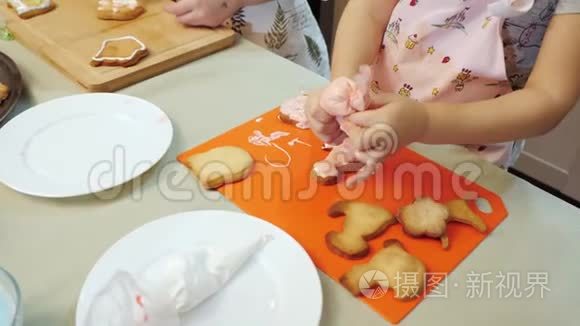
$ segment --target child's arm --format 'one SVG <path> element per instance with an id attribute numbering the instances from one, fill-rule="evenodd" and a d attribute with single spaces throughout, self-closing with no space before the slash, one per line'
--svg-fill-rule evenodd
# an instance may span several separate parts
<path id="1" fill-rule="evenodd" d="M 462 143 L 485 144 L 526 138 L 541 135 L 556 127 L 573 107 L 580 95 L 580 32 L 580 15 L 560 15 L 553 18 L 547 31 L 538 57 L 526 86 L 522 89 L 496 99 L 455 105 L 434 103 L 427 105 L 429 116 L 429 124 L 422 141 L 428 143 Z"/>
<path id="2" fill-rule="evenodd" d="M 375 147 L 370 139 L 377 133 L 386 128 L 395 132 L 398 139 L 398 146 L 404 146 L 415 141 L 434 144 L 478 144 L 495 143 L 527 138 L 543 134 L 556 127 L 574 106 L 580 94 L 580 15 L 561 15 L 553 18 L 544 38 L 538 58 L 526 86 L 522 89 L 496 99 L 462 104 L 436 103 L 424 104 L 392 94 L 383 94 L 374 100 L 373 107 L 380 108 L 353 114 L 349 119 L 367 130 L 357 142 L 361 150 L 369 150 Z"/>
<path id="3" fill-rule="evenodd" d="M 349 77 L 353 76 L 362 64 L 372 64 L 379 50 L 385 28 L 390 18 L 393 9 L 398 0 L 350 0 L 345 8 L 340 20 L 336 33 L 334 44 L 332 66 L 332 79 L 344 76 Z"/>
<path id="4" fill-rule="evenodd" d="M 332 80 L 341 77 L 351 77 L 357 73 L 362 64 L 372 64 L 377 55 L 385 29 L 397 0 L 350 0 L 343 13 L 336 33 L 333 52 L 332 69 Z M 344 136 L 335 118 L 320 108 L 320 90 L 315 90 L 310 92 L 306 106 L 306 112 L 311 130 L 323 141 L 327 143 L 339 143 Z"/>

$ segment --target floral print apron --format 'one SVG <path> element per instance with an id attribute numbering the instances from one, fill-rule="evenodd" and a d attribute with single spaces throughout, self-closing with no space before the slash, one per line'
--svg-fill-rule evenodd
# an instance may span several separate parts
<path id="1" fill-rule="evenodd" d="M 506 72 L 502 31 L 502 27 L 506 18 L 519 16 L 528 12 L 534 4 L 533 0 L 401 0 L 395 7 L 385 31 L 380 53 L 374 66 L 373 89 L 396 93 L 423 102 L 437 101 L 455 103 L 485 100 L 501 96 L 513 91 Z M 491 162 L 505 167 L 511 163 L 514 141 L 496 144 L 468 145 L 468 149 L 475 151 Z"/>

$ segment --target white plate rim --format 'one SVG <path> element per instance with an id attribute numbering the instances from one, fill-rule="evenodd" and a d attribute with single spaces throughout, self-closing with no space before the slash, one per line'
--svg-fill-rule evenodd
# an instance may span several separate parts
<path id="1" fill-rule="evenodd" d="M 80 304 L 84 294 L 87 290 L 89 280 L 101 264 L 106 260 L 108 255 L 121 245 L 124 240 L 133 236 L 145 227 L 151 227 L 158 223 L 166 223 L 171 219 L 175 219 L 187 216 L 191 218 L 199 218 L 194 215 L 202 216 L 208 214 L 236 216 L 237 218 L 248 219 L 254 223 L 262 224 L 282 234 L 297 251 L 301 255 L 305 258 L 307 265 L 302 267 L 310 270 L 306 272 L 312 275 L 316 284 L 311 285 L 312 292 L 309 298 L 313 298 L 316 302 L 317 310 L 316 316 L 313 317 L 313 325 L 319 325 L 321 321 L 323 310 L 323 292 L 321 280 L 317 268 L 309 254 L 305 249 L 295 238 L 279 227 L 261 218 L 242 212 L 228 210 L 212 209 L 200 209 L 175 213 L 161 217 L 141 225 L 126 233 L 103 251 L 84 279 L 76 302 L 74 314 L 75 325 L 79 326 L 83 326 L 79 311 Z"/>
<path id="2" fill-rule="evenodd" d="M 52 192 L 41 191 L 27 188 L 9 181 L 3 180 L 0 176 L 0 183 L 11 189 L 20 193 L 36 197 L 53 198 L 68 198 L 82 196 L 106 191 L 124 184 L 139 177 L 147 172 L 163 159 L 172 145 L 174 137 L 174 126 L 169 116 L 158 105 L 139 97 L 116 93 L 95 92 L 91 93 L 83 93 L 64 96 L 55 98 L 38 104 L 28 109 L 16 116 L 5 124 L 0 130 L 0 138 L 2 137 L 3 131 L 12 128 L 14 124 L 18 124 L 35 115 L 40 110 L 46 111 L 51 109 L 56 110 L 53 104 L 59 102 L 84 97 L 108 97 L 112 98 L 116 97 L 120 100 L 126 99 L 138 102 L 144 104 L 151 112 L 155 111 L 166 118 L 166 123 L 162 126 L 167 129 L 163 131 L 166 135 L 164 145 L 159 147 L 159 155 L 151 158 L 151 165 L 147 168 L 116 182 L 110 186 L 98 188 L 93 190 L 80 190 L 81 186 L 78 191 L 60 192 L 56 191 Z"/>

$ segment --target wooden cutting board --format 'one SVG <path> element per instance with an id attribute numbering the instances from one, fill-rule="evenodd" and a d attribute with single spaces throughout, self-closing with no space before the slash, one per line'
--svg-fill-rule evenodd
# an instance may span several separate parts
<path id="1" fill-rule="evenodd" d="M 123 22 L 98 20 L 96 16 L 97 0 L 56 0 L 57 8 L 49 13 L 26 20 L 21 19 L 12 11 L 2 4 L 0 11 L 6 18 L 8 27 L 15 35 L 18 41 L 41 55 L 58 68 L 90 91 L 114 91 L 157 75 L 204 56 L 233 45 L 236 39 L 236 33 L 226 28 L 218 29 L 194 28 L 186 27 L 176 22 L 175 17 L 163 11 L 163 5 L 171 0 L 141 0 L 147 12 L 135 20 Z M 147 46 L 150 52 L 149 56 L 135 66 L 127 68 L 119 67 L 91 67 L 90 60 L 96 53 L 104 40 L 128 35 L 135 36 Z"/>

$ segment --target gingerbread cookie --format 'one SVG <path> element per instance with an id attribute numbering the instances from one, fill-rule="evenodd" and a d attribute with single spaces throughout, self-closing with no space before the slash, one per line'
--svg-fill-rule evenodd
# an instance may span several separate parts
<path id="1" fill-rule="evenodd" d="M 408 234 L 414 237 L 428 237 L 438 239 L 441 241 L 443 248 L 448 248 L 448 240 L 446 232 L 447 224 L 449 220 L 449 212 L 446 206 L 436 202 L 429 198 L 420 198 L 411 204 L 406 206 L 401 209 L 397 217 L 398 221 L 402 224 L 404 231 Z"/>
<path id="2" fill-rule="evenodd" d="M 105 40 L 102 44 L 96 55 L 91 59 L 91 65 L 96 66 L 104 65 L 107 66 L 119 66 L 128 67 L 137 64 L 142 59 L 148 55 L 148 51 L 145 45 L 138 39 L 132 36 L 123 37 Z"/>
<path id="3" fill-rule="evenodd" d="M 448 209 L 450 217 L 450 220 L 472 226 L 473 227 L 480 232 L 487 232 L 487 227 L 481 218 L 472 211 L 468 204 L 465 200 L 458 199 L 450 201 L 445 204 Z"/>
<path id="4" fill-rule="evenodd" d="M 357 172 L 366 167 L 365 164 L 357 159 L 355 154 L 356 150 L 349 139 L 346 139 L 339 145 L 329 147 L 330 151 L 325 160 L 315 162 L 312 169 L 312 175 L 317 178 L 318 183 L 325 185 L 332 185 L 336 184 L 341 176 L 351 172 Z M 323 150 L 328 150 L 323 146 Z"/>
<path id="5" fill-rule="evenodd" d="M 215 189 L 220 187 L 225 184 L 237 182 L 247 177 L 250 173 L 254 164 L 254 160 L 250 154 L 242 148 L 233 146 L 225 146 L 215 148 L 206 152 L 193 155 L 188 159 L 186 163 L 197 177 L 205 189 Z"/>
<path id="6" fill-rule="evenodd" d="M 55 3 L 51 0 L 7 0 L 8 7 L 13 9 L 20 18 L 24 19 L 28 19 L 39 15 L 44 14 L 56 8 Z"/>
<path id="7" fill-rule="evenodd" d="M 397 217 L 398 221 L 402 224 L 405 232 L 414 237 L 427 237 L 440 239 L 443 248 L 447 250 L 449 242 L 446 230 L 448 222 L 458 222 L 469 225 L 481 232 L 485 232 L 487 228 L 484 222 L 472 211 L 464 200 L 454 200 L 450 201 L 445 204 L 438 203 L 429 198 L 420 198 L 413 203 L 402 208 Z"/>
<path id="8" fill-rule="evenodd" d="M 144 13 L 145 9 L 138 0 L 99 0 L 97 10 L 97 18 L 104 20 L 117 20 L 121 21 L 132 20 L 138 17 Z"/>
<path id="9" fill-rule="evenodd" d="M 419 297 L 425 289 L 425 280 L 426 268 L 423 262 L 416 257 L 408 253 L 400 242 L 396 240 L 386 240 L 383 245 L 384 248 L 377 252 L 368 263 L 355 266 L 340 279 L 341 284 L 350 291 L 353 295 L 357 296 L 361 294 L 361 280 L 368 280 L 369 284 L 365 283 L 365 290 L 374 289 L 380 286 L 383 291 L 393 289 L 395 298 L 401 300 L 409 300 Z M 372 275 L 365 274 L 372 273 Z"/>
<path id="10" fill-rule="evenodd" d="M 1 83 L 0 84 L 0 104 L 5 100 L 7 99 L 10 93 L 9 87 L 8 86 Z"/>
<path id="11" fill-rule="evenodd" d="M 332 231 L 326 234 L 326 241 L 327 245 L 331 251 L 340 256 L 349 259 L 357 259 L 364 258 L 369 252 L 369 248 L 368 241 L 381 235 L 388 227 L 396 222 L 395 217 L 387 210 L 382 207 L 361 202 L 351 201 L 341 201 L 334 204 L 329 210 L 329 216 L 334 217 L 346 216 L 343 226 L 343 230 L 339 232 Z"/>

